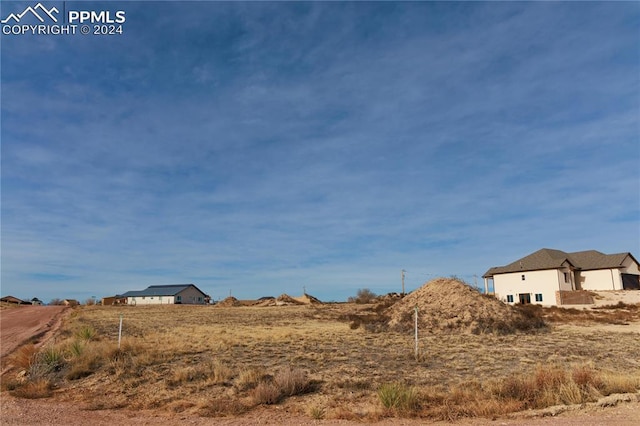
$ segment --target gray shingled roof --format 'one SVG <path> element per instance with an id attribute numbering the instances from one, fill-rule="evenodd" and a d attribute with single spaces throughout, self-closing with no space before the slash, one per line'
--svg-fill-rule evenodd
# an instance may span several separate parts
<path id="1" fill-rule="evenodd" d="M 505 266 L 491 268 L 482 276 L 486 278 L 491 277 L 496 274 L 551 269 L 557 269 L 566 261 L 570 263 L 574 268 L 582 270 L 588 270 L 605 269 L 619 267 L 627 256 L 634 257 L 629 253 L 621 253 L 609 255 L 593 250 L 572 253 L 568 253 L 558 250 L 544 248 L 511 263 Z"/>
<path id="2" fill-rule="evenodd" d="M 206 294 L 192 284 L 172 284 L 168 285 L 157 285 L 149 286 L 147 289 L 139 291 L 129 291 L 121 295 L 123 297 L 131 297 L 154 296 L 173 296 L 179 293 L 189 287 L 193 287 L 199 291 L 203 294 Z"/>

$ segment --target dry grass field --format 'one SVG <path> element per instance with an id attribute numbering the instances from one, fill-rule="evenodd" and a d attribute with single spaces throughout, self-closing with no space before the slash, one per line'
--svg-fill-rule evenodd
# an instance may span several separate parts
<path id="1" fill-rule="evenodd" d="M 490 418 L 525 409 L 592 401 L 613 393 L 637 392 L 640 387 L 640 336 L 634 327 L 640 319 L 639 305 L 625 305 L 588 311 L 539 308 L 548 326 L 528 332 L 476 334 L 422 330 L 419 341 L 419 355 L 415 358 L 413 333 L 382 326 L 381 307 L 352 304 L 319 304 L 302 306 L 256 307 L 167 306 L 147 307 L 83 307 L 75 310 L 53 343 L 39 350 L 27 345 L 14 354 L 12 361 L 20 378 L 3 380 L 3 387 L 15 395 L 31 398 L 55 395 L 57 399 L 81 403 L 90 409 L 157 409 L 203 416 L 240 416 L 260 406 L 286 406 L 288 411 L 314 419 L 342 419 L 372 421 L 391 416 L 418 417 L 449 420 L 477 416 Z M 118 350 L 119 315 L 123 316 L 123 340 Z M 615 332 L 601 328 L 602 324 L 615 326 Z"/>

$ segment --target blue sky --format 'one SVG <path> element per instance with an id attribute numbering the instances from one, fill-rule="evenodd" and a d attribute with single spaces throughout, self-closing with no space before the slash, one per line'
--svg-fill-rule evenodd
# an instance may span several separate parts
<path id="1" fill-rule="evenodd" d="M 400 271 L 405 268 L 407 291 L 434 277 L 456 275 L 472 283 L 490 267 L 507 264 L 540 248 L 640 253 L 640 2 L 348 3 L 66 2 L 66 9 L 126 11 L 123 35 L 1 35 L 1 220 L 1 295 L 43 299 L 100 297 L 157 284 L 193 283 L 218 300 L 231 294 L 241 299 L 307 292 L 323 300 L 344 300 L 363 287 L 378 293 L 400 291 Z M 37 3 L 1 2 L 2 19 Z M 44 6 L 62 8 L 62 2 L 43 2 Z"/>

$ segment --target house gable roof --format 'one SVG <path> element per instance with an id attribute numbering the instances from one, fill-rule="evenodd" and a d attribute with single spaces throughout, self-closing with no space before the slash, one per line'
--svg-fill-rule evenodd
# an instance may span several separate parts
<path id="1" fill-rule="evenodd" d="M 567 253 L 559 250 L 544 248 L 502 267 L 491 267 L 482 277 L 489 278 L 496 274 L 553 269 L 558 269 L 566 262 L 570 263 L 574 268 L 582 270 L 590 270 L 605 269 L 621 267 L 625 259 L 629 256 L 637 262 L 630 253 L 620 253 L 608 255 L 595 250 L 591 250 L 571 253 Z"/>
<path id="2" fill-rule="evenodd" d="M 120 296 L 124 297 L 161 296 L 174 296 L 181 292 L 190 287 L 194 288 L 205 296 L 207 295 L 199 289 L 193 284 L 172 284 L 168 285 L 157 285 L 149 286 L 147 289 L 139 291 L 130 291 L 125 293 Z"/>
<path id="3" fill-rule="evenodd" d="M 590 250 L 588 251 L 576 252 L 570 254 L 576 261 L 582 270 L 587 270 L 604 269 L 620 267 L 623 263 L 627 256 L 630 256 L 630 253 L 620 253 L 608 255 L 594 250 Z"/>
<path id="4" fill-rule="evenodd" d="M 1 298 L 0 297 L 0 301 L 4 302 L 22 304 L 28 304 L 29 302 L 24 301 L 16 297 L 9 295 Z"/>

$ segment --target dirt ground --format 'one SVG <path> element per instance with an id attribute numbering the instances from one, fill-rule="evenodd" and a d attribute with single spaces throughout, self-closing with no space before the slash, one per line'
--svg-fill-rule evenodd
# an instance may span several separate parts
<path id="1" fill-rule="evenodd" d="M 149 410 L 134 411 L 128 410 L 90 410 L 74 404 L 49 400 L 31 400 L 15 398 L 4 392 L 0 395 L 0 424 L 5 425 L 23 425 L 36 424 L 77 426 L 89 424 L 97 426 L 118 425 L 209 425 L 213 424 L 230 426 L 251 425 L 355 425 L 363 423 L 346 420 L 314 420 L 288 412 L 286 407 L 279 406 L 259 409 L 241 417 L 233 418 L 207 418 Z M 540 425 L 575 426 L 592 425 L 615 426 L 634 426 L 640 424 L 640 403 L 636 402 L 621 403 L 613 407 L 603 407 L 593 404 L 587 407 L 577 407 L 555 416 L 550 416 L 548 411 L 532 418 L 533 413 L 520 413 L 515 418 L 493 420 L 476 418 L 457 421 L 453 424 L 465 426 L 474 425 L 483 426 L 496 425 L 505 426 Z M 452 424 L 445 422 L 433 422 L 423 419 L 411 419 L 390 418 L 377 422 L 368 424 L 379 426 L 403 425 L 412 426 L 431 424 L 435 425 Z"/>
<path id="2" fill-rule="evenodd" d="M 4 309 L 0 311 L 0 332 L 1 336 L 0 347 L 0 357 L 4 357 L 12 352 L 21 345 L 29 341 L 39 340 L 43 344 L 47 337 L 47 333 L 54 332 L 61 324 L 64 313 L 68 308 L 64 306 L 21 306 L 10 309 Z"/>
<path id="3" fill-rule="evenodd" d="M 60 394 L 48 399 L 29 400 L 12 397 L 4 391 L 0 395 L 0 424 L 7 425 L 45 424 L 50 425 L 84 425 L 88 423 L 94 425 L 162 425 L 177 424 L 204 425 L 215 424 L 232 426 L 249 424 L 278 425 L 351 425 L 363 423 L 346 420 L 313 420 L 289 411 L 287 404 L 257 409 L 241 417 L 227 418 L 208 418 L 160 410 L 96 410 L 84 405 L 61 401 Z M 556 411 L 550 410 L 537 413 L 520 413 L 512 418 L 492 420 L 475 418 L 456 421 L 457 425 L 552 425 L 569 426 L 590 424 L 605 425 L 640 425 L 640 404 L 638 395 L 633 395 L 626 401 L 622 398 L 614 404 L 596 403 Z M 24 343 L 36 340 L 41 344 L 58 329 L 71 310 L 60 307 L 22 307 L 0 311 L 2 362 L 5 366 L 7 355 Z M 372 424 L 382 426 L 401 425 L 446 424 L 422 419 L 387 418 Z"/>

